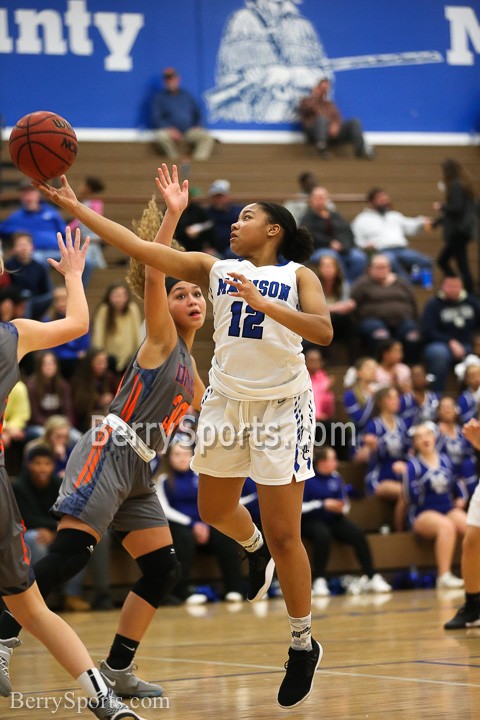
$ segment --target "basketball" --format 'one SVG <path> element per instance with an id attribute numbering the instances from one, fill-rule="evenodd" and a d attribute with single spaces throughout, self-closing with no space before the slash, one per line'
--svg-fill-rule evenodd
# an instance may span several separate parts
<path id="1" fill-rule="evenodd" d="M 72 165 L 76 158 L 78 146 L 75 132 L 67 120 L 52 112 L 46 111 L 38 111 L 26 115 L 17 122 L 10 135 L 9 142 L 9 151 L 12 161 L 18 169 L 28 177 L 41 182 L 57 177 L 66 172 Z"/>

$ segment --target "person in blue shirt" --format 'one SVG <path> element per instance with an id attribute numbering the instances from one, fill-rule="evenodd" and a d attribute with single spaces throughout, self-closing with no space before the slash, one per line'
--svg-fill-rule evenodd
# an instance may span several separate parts
<path id="1" fill-rule="evenodd" d="M 468 497 L 472 497 L 478 482 L 475 454 L 474 448 L 466 438 L 458 421 L 458 409 L 454 400 L 450 397 L 445 396 L 439 401 L 436 441 L 436 448 L 438 453 L 447 455 L 453 467 L 455 474 L 463 480 L 467 489 Z"/>
<path id="2" fill-rule="evenodd" d="M 196 591 L 191 587 L 190 574 L 197 550 L 204 550 L 216 556 L 220 566 L 224 587 L 224 599 L 228 602 L 238 602 L 243 600 L 243 581 L 237 543 L 219 531 L 201 521 L 197 507 L 198 491 L 198 474 L 189 468 L 193 453 L 192 448 L 178 440 L 168 448 L 164 461 L 165 472 L 159 476 L 156 482 L 156 490 L 169 524 L 178 559 L 181 565 L 181 576 L 172 593 L 175 597 L 192 605 L 205 603 L 209 600 L 206 594 Z"/>
<path id="3" fill-rule="evenodd" d="M 201 126 L 201 113 L 199 105 L 192 95 L 180 86 L 181 82 L 180 76 L 174 68 L 168 66 L 163 72 L 164 88 L 158 91 L 153 97 L 151 111 L 153 127 L 155 128 L 155 144 L 159 152 L 165 154 L 172 160 L 177 160 L 179 156 L 178 145 L 182 139 L 189 145 L 193 146 L 192 159 L 201 161 L 206 160 L 210 157 L 215 141 L 213 137 Z"/>
<path id="4" fill-rule="evenodd" d="M 462 425 L 471 419 L 477 417 L 479 408 L 480 384 L 480 366 L 476 365 L 469 365 L 465 370 L 463 379 L 464 389 L 458 398 L 457 405 L 458 403 L 459 420 Z"/>
<path id="5" fill-rule="evenodd" d="M 381 575 L 375 573 L 370 548 L 364 531 L 346 517 L 350 509 L 350 502 L 343 479 L 338 472 L 338 462 L 335 450 L 327 445 L 315 449 L 314 462 L 315 475 L 306 482 L 302 510 L 302 537 L 312 542 L 313 553 L 312 562 L 312 597 L 328 596 L 330 592 L 325 577 L 325 572 L 333 539 L 352 546 L 363 574 L 355 585 L 355 593 L 365 592 L 380 593 L 389 592 L 392 588 Z"/>
<path id="6" fill-rule="evenodd" d="M 408 429 L 415 425 L 428 420 L 436 422 L 439 402 L 439 397 L 437 393 L 427 389 L 429 383 L 424 366 L 420 365 L 414 365 L 411 369 L 411 389 L 400 396 L 400 407 L 399 414 Z"/>
<path id="7" fill-rule="evenodd" d="M 451 569 L 457 538 L 465 535 L 467 524 L 467 515 L 465 509 L 467 498 L 467 491 L 462 481 L 456 476 L 452 464 L 446 455 L 439 454 L 435 446 L 435 424 L 428 421 L 412 428 L 414 455 L 407 462 L 403 482 L 404 490 L 408 505 L 408 521 L 413 532 L 420 537 L 434 541 L 438 574 L 437 579 L 437 589 L 463 588 L 463 580 L 453 575 Z"/>
<path id="8" fill-rule="evenodd" d="M 67 380 L 71 379 L 77 369 L 78 364 L 81 358 L 85 357 L 90 347 L 90 331 L 80 337 L 57 346 L 50 350 L 57 358 L 62 376 Z M 61 319 L 65 316 L 66 310 L 67 294 L 65 288 L 58 286 L 53 292 L 53 303 L 52 308 L 48 315 L 42 318 L 43 323 Z"/>
<path id="9" fill-rule="evenodd" d="M 343 397 L 343 403 L 349 419 L 355 426 L 355 436 L 351 449 L 352 459 L 364 462 L 368 460 L 370 450 L 362 444 L 361 438 L 367 424 L 373 416 L 374 408 L 374 400 L 375 382 L 377 370 L 377 362 L 371 357 L 362 357 L 357 360 L 354 366 L 347 371 L 344 380 L 345 391 Z"/>

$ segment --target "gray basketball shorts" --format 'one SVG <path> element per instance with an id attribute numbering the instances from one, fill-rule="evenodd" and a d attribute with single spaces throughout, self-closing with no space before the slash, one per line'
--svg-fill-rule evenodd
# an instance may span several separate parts
<path id="1" fill-rule="evenodd" d="M 14 595 L 26 591 L 35 581 L 33 570 L 30 564 L 30 554 L 24 538 L 25 529 L 8 476 L 4 467 L 0 467 L 0 596 Z"/>
<path id="2" fill-rule="evenodd" d="M 149 464 L 143 461 L 131 447 L 110 427 L 106 432 L 95 429 L 85 434 L 76 445 L 68 461 L 64 479 L 61 486 L 58 498 L 51 510 L 52 515 L 59 518 L 65 515 L 70 515 L 84 522 L 102 536 L 109 527 L 115 530 L 124 532 L 169 525 L 151 479 L 151 470 Z"/>

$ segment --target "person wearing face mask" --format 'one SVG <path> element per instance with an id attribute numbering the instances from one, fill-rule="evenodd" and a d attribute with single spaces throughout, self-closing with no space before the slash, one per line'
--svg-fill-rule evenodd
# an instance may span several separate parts
<path id="1" fill-rule="evenodd" d="M 376 186 L 370 190 L 367 195 L 368 207 L 364 208 L 354 219 L 351 225 L 356 246 L 367 252 L 380 252 L 389 257 L 393 272 L 408 278 L 413 266 L 432 271 L 432 260 L 427 256 L 409 247 L 407 237 L 418 234 L 424 230 L 430 230 L 431 226 L 430 218 L 423 216 L 412 218 L 392 209 L 391 199 L 385 190 Z"/>

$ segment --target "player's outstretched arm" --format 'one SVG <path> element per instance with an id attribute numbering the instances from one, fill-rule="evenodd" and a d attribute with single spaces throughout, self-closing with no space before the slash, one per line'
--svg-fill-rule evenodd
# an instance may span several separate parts
<path id="1" fill-rule="evenodd" d="M 206 253 L 183 253 L 165 246 L 142 240 L 131 231 L 119 224 L 97 213 L 79 202 L 65 175 L 61 175 L 62 187 L 58 190 L 46 184 L 33 181 L 33 185 L 37 187 L 47 199 L 65 209 L 77 218 L 105 241 L 141 262 L 156 268 L 167 274 L 201 286 L 208 286 L 210 269 L 216 260 Z"/>

